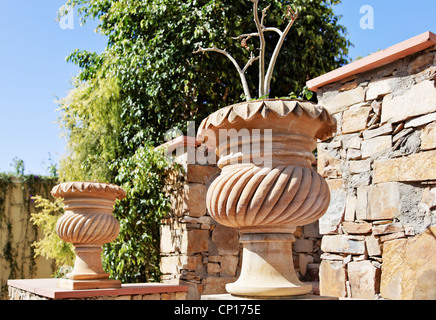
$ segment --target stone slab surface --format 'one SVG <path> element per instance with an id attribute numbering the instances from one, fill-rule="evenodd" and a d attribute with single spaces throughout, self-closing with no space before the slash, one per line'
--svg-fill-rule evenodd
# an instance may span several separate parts
<path id="1" fill-rule="evenodd" d="M 336 297 L 332 297 L 313 295 L 288 296 L 284 297 L 244 297 L 234 296 L 230 294 L 218 294 L 214 295 L 203 295 L 201 296 L 201 300 L 338 300 L 338 298 Z"/>
<path id="2" fill-rule="evenodd" d="M 30 279 L 8 280 L 8 285 L 23 290 L 31 292 L 31 293 L 53 299 L 83 298 L 87 297 L 110 296 L 133 295 L 141 295 L 158 293 L 181 292 L 185 292 L 188 290 L 188 286 L 176 285 L 171 285 L 156 283 L 122 284 L 120 288 L 95 289 L 75 290 L 65 289 L 56 287 L 58 279 L 50 279 Z"/>
<path id="3" fill-rule="evenodd" d="M 117 280 L 109 280 L 111 279 L 103 280 L 78 280 L 62 279 L 58 279 L 57 283 L 57 287 L 73 290 L 94 289 L 120 288 L 121 288 L 121 281 Z"/>

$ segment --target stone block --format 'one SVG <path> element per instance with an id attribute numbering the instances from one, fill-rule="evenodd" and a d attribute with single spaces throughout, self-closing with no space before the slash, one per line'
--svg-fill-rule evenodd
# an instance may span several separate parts
<path id="1" fill-rule="evenodd" d="M 326 180 L 329 186 L 331 197 L 330 203 L 327 211 L 324 216 L 320 218 L 319 223 L 319 230 L 320 234 L 332 234 L 336 233 L 339 225 L 343 219 L 345 211 L 346 196 L 347 197 L 345 189 L 343 187 L 343 180 Z"/>
<path id="2" fill-rule="evenodd" d="M 397 226 L 393 224 L 386 224 L 382 225 L 379 225 L 372 227 L 373 235 L 384 235 L 399 232 L 404 231 L 404 227 L 402 226 Z"/>
<path id="3" fill-rule="evenodd" d="M 365 173 L 370 171 L 371 169 L 371 164 L 370 159 L 366 159 L 368 160 L 354 161 L 350 161 L 348 162 L 348 166 L 350 173 L 354 174 Z"/>
<path id="4" fill-rule="evenodd" d="M 394 240 L 396 239 L 405 238 L 405 232 L 403 231 L 399 231 L 401 232 L 398 232 L 381 236 L 380 235 L 380 240 L 382 243 L 388 241 Z"/>
<path id="5" fill-rule="evenodd" d="M 160 243 L 160 249 L 161 253 L 168 253 L 175 252 L 176 250 L 176 243 L 173 238 L 172 236 L 171 227 L 168 225 L 161 225 L 160 228 L 160 234 L 161 238 Z"/>
<path id="6" fill-rule="evenodd" d="M 357 197 L 355 196 L 347 196 L 346 201 L 346 206 L 344 220 L 347 221 L 353 221 L 355 220 L 356 212 Z"/>
<path id="7" fill-rule="evenodd" d="M 377 220 L 392 219 L 400 214 L 400 189 L 398 183 L 384 183 L 376 185 L 370 186 L 369 185 L 368 189 L 368 207 L 367 214 L 364 220 Z"/>
<path id="8" fill-rule="evenodd" d="M 206 205 L 206 198 L 207 188 L 204 184 L 194 183 L 188 183 L 184 185 L 184 199 L 183 203 L 184 211 L 189 213 L 190 216 L 196 217 L 200 217 L 205 215 L 207 210 Z"/>
<path id="9" fill-rule="evenodd" d="M 360 150 L 352 149 L 348 149 L 347 152 L 347 160 L 357 160 L 362 158 L 362 151 Z"/>
<path id="10" fill-rule="evenodd" d="M 421 149 L 424 150 L 429 150 L 436 149 L 436 123 L 431 123 L 433 124 L 428 125 L 422 130 L 421 139 Z"/>
<path id="11" fill-rule="evenodd" d="M 305 253 L 311 253 L 313 250 L 313 242 L 312 240 L 302 239 L 298 239 L 294 242 L 293 247 L 294 245 L 294 251 L 298 253 L 302 252 Z"/>
<path id="12" fill-rule="evenodd" d="M 204 271 L 203 268 L 203 260 L 201 254 L 197 254 L 195 255 L 187 256 L 186 258 L 182 259 L 183 265 L 182 263 L 182 268 L 190 271 L 194 271 L 202 273 Z"/>
<path id="13" fill-rule="evenodd" d="M 405 128 L 419 127 L 435 121 L 436 121 L 436 111 L 435 113 L 427 114 L 426 115 L 411 119 L 405 123 Z"/>
<path id="14" fill-rule="evenodd" d="M 392 147 L 392 137 L 390 136 L 380 136 L 372 139 L 366 140 L 363 141 L 361 151 L 362 149 L 362 158 L 365 159 L 370 157 L 374 154 L 380 152 L 384 150 Z"/>
<path id="15" fill-rule="evenodd" d="M 349 107 L 356 104 L 363 102 L 365 98 L 365 92 L 363 87 L 357 87 L 357 88 L 350 90 L 338 93 L 338 91 L 330 95 L 324 95 L 319 103 L 319 104 L 323 106 L 328 110 L 330 114 L 334 114 L 345 110 Z"/>
<path id="16" fill-rule="evenodd" d="M 393 129 L 391 122 L 386 124 L 376 129 L 364 131 L 363 134 L 364 139 L 367 140 L 380 136 L 386 135 L 392 133 Z"/>
<path id="17" fill-rule="evenodd" d="M 384 79 L 375 81 L 371 81 L 368 85 L 368 89 L 366 93 L 366 99 L 367 101 L 372 100 L 374 100 L 393 92 L 393 88 L 395 84 L 395 78 L 386 78 L 388 79 Z"/>
<path id="18" fill-rule="evenodd" d="M 369 256 L 381 256 L 382 253 L 380 244 L 380 240 L 373 235 L 366 237 L 365 240 L 367 251 Z"/>
<path id="19" fill-rule="evenodd" d="M 342 225 L 349 234 L 366 234 L 372 231 L 372 224 L 370 223 L 364 222 L 360 223 L 348 221 L 344 221 Z"/>
<path id="20" fill-rule="evenodd" d="M 359 108 L 351 108 L 344 112 L 343 116 L 343 120 L 342 131 L 344 134 L 357 132 L 365 130 L 367 125 L 369 115 L 372 110 L 372 107 L 361 107 Z"/>
<path id="21" fill-rule="evenodd" d="M 186 236 L 187 234 L 187 239 L 184 240 L 182 244 L 182 252 L 184 253 L 191 254 L 203 252 L 208 251 L 209 234 L 209 230 L 194 229 L 193 230 L 189 230 L 185 231 Z"/>
<path id="22" fill-rule="evenodd" d="M 320 289 L 320 295 L 325 296 L 346 297 L 346 272 L 345 267 L 342 261 L 323 260 L 320 265 L 319 273 L 320 283 L 319 285 Z"/>
<path id="23" fill-rule="evenodd" d="M 215 263 L 207 263 L 207 273 L 210 274 L 216 274 L 220 273 L 221 269 L 219 264 Z"/>
<path id="24" fill-rule="evenodd" d="M 222 294 L 227 293 L 226 288 L 225 289 L 226 284 L 231 283 L 236 281 L 236 277 L 215 277 L 211 276 L 211 277 L 204 278 L 202 282 L 203 286 L 201 294 L 203 295 L 218 294 Z"/>
<path id="25" fill-rule="evenodd" d="M 307 238 L 320 238 L 322 237 L 319 232 L 319 223 L 320 222 L 316 221 L 303 227 L 304 237 Z"/>
<path id="26" fill-rule="evenodd" d="M 427 80 L 419 83 L 413 86 L 401 95 L 396 95 L 390 94 L 385 96 L 383 100 L 382 109 L 381 123 L 389 122 L 394 123 L 406 120 L 413 117 L 430 113 L 436 111 L 436 92 L 435 81 L 431 81 Z"/>
<path id="27" fill-rule="evenodd" d="M 345 148 L 349 149 L 349 148 L 353 149 L 357 149 L 360 150 L 362 141 L 362 138 L 359 137 L 359 134 L 352 134 L 350 135 L 346 135 L 342 136 L 342 139 L 344 147 Z"/>
<path id="28" fill-rule="evenodd" d="M 180 257 L 178 256 L 168 256 L 164 257 L 161 257 L 160 262 L 160 269 L 163 274 L 177 274 L 179 271 L 179 263 Z"/>
<path id="29" fill-rule="evenodd" d="M 421 181 L 436 180 L 436 151 L 427 151 L 399 158 L 374 161 L 373 167 L 374 173 L 374 183 L 401 181 Z"/>
<path id="30" fill-rule="evenodd" d="M 336 176 L 342 176 L 341 167 L 342 161 L 341 161 L 337 152 L 332 151 L 322 148 L 318 148 L 318 157 L 317 166 L 318 166 L 317 170 L 325 179 L 332 175 Z"/>
<path id="31" fill-rule="evenodd" d="M 358 255 L 365 254 L 366 251 L 365 246 L 364 238 L 362 237 L 351 236 L 341 235 L 327 235 L 322 238 L 321 250 L 325 252 L 336 253 L 340 253 Z"/>
<path id="32" fill-rule="evenodd" d="M 305 275 L 306 275 L 308 264 L 309 264 L 313 263 L 314 259 L 314 257 L 313 256 L 302 253 L 298 255 L 298 266 L 300 274 L 304 276 Z"/>
<path id="33" fill-rule="evenodd" d="M 357 188 L 356 211 L 356 219 L 359 220 L 365 220 L 367 215 L 368 207 L 368 194 L 367 187 L 361 187 Z"/>
<path id="34" fill-rule="evenodd" d="M 423 192 L 423 193 L 421 201 L 422 204 L 425 208 L 427 212 L 436 209 L 436 186 L 428 186 Z"/>
<path id="35" fill-rule="evenodd" d="M 361 261 L 359 262 L 351 262 L 347 265 L 348 273 L 348 277 L 350 285 L 351 291 L 351 298 L 368 299 L 374 299 L 379 292 L 380 288 L 380 269 L 375 267 L 370 261 Z"/>
<path id="36" fill-rule="evenodd" d="M 424 70 L 433 64 L 434 60 L 434 53 L 431 52 L 426 54 L 420 55 L 414 60 L 410 63 L 408 65 L 408 73 L 413 74 L 420 72 Z"/>
<path id="37" fill-rule="evenodd" d="M 221 259 L 221 270 L 220 275 L 226 277 L 232 276 L 236 276 L 237 271 L 239 262 L 239 258 L 238 256 L 230 255 L 223 255 Z"/>
<path id="38" fill-rule="evenodd" d="M 195 164 L 187 164 L 186 182 L 190 182 L 206 184 L 211 181 L 216 177 L 218 176 L 221 170 L 218 167 L 214 166 L 210 166 Z"/>
<path id="39" fill-rule="evenodd" d="M 215 228 L 212 233 L 212 244 L 219 255 L 237 255 L 239 252 L 239 233 L 238 229 L 234 228 L 226 227 L 218 224 Z"/>
<path id="40" fill-rule="evenodd" d="M 385 242 L 383 248 L 383 260 L 381 282 L 381 296 L 384 298 L 398 300 L 436 300 L 436 273 L 435 269 L 436 263 L 436 226 L 428 228 L 422 235 L 407 239 L 401 239 Z"/>

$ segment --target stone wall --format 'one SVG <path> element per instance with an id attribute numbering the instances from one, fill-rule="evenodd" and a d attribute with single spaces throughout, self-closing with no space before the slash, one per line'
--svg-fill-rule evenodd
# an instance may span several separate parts
<path id="1" fill-rule="evenodd" d="M 320 232 L 323 236 L 321 248 L 323 252 L 320 273 L 320 295 L 372 299 L 376 298 L 395 299 L 436 299 L 436 228 L 436 205 L 436 47 L 434 46 L 386 65 L 322 87 L 317 90 L 319 104 L 327 108 L 338 120 L 338 134 L 330 140 L 318 144 L 318 171 L 329 182 L 332 198 L 328 212 L 320 221 Z"/>
<path id="2" fill-rule="evenodd" d="M 219 173 L 219 169 L 214 166 L 206 166 L 184 163 L 185 172 L 168 181 L 168 192 L 171 198 L 172 208 L 171 215 L 162 221 L 161 230 L 161 261 L 162 283 L 174 283 L 189 286 L 187 299 L 199 299 L 202 294 L 225 293 L 225 284 L 236 280 L 240 265 L 240 251 L 238 230 L 219 225 L 207 214 L 206 203 L 206 193 L 209 185 Z"/>
<path id="3" fill-rule="evenodd" d="M 166 293 L 161 293 L 139 294 L 130 294 L 114 296 L 98 296 L 92 297 L 70 298 L 66 298 L 61 300 L 186 300 L 186 292 L 174 292 Z M 9 300 L 54 300 L 41 295 L 40 295 L 21 289 L 10 286 L 8 291 L 9 295 Z"/>
<path id="4" fill-rule="evenodd" d="M 211 166 L 195 164 L 187 164 L 187 158 L 186 153 L 178 156 L 177 161 L 185 167 L 184 173 L 170 179 L 167 184 L 167 190 L 172 202 L 172 208 L 171 215 L 162 221 L 161 230 L 161 262 L 162 282 L 189 286 L 187 299 L 200 299 L 201 295 L 221 294 L 226 293 L 225 285 L 236 281 L 240 272 L 242 252 L 242 247 L 239 243 L 239 234 L 238 229 L 225 227 L 215 222 L 207 213 L 206 202 L 206 193 L 211 182 L 219 175 L 220 171 L 216 166 Z M 302 227 L 298 227 L 295 234 L 296 240 L 293 245 L 294 265 L 302 281 L 317 281 L 321 252 L 321 236 L 318 231 L 318 222 Z M 318 292 L 318 284 L 313 282 L 314 294 Z"/>
<path id="5" fill-rule="evenodd" d="M 186 300 L 187 292 L 187 288 L 182 286 L 175 286 L 152 283 L 144 283 L 122 284 L 120 288 L 87 289 L 77 290 L 58 288 L 57 283 L 58 279 L 52 278 L 44 279 L 24 279 L 8 280 L 8 290 L 9 300 Z"/>

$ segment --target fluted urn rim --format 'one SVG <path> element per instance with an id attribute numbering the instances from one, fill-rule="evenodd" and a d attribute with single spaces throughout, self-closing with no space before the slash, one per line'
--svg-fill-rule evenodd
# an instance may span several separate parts
<path id="1" fill-rule="evenodd" d="M 98 182 L 78 181 L 73 182 L 66 182 L 59 184 L 52 188 L 51 193 L 53 197 L 62 198 L 76 196 L 105 197 L 116 199 L 123 199 L 127 196 L 125 190 L 118 186 L 113 184 L 107 183 Z"/>
<path id="2" fill-rule="evenodd" d="M 239 103 L 222 108 L 205 118 L 200 125 L 198 131 L 197 139 L 202 142 L 207 134 L 204 133 L 209 129 L 222 127 L 227 123 L 235 123 L 239 118 L 248 121 L 260 116 L 267 120 L 270 114 L 275 114 L 283 118 L 290 116 L 297 118 L 306 117 L 313 120 L 318 119 L 322 123 L 316 133 L 315 138 L 323 141 L 331 138 L 336 131 L 337 127 L 337 121 L 325 108 L 309 101 L 294 99 L 263 99 Z"/>

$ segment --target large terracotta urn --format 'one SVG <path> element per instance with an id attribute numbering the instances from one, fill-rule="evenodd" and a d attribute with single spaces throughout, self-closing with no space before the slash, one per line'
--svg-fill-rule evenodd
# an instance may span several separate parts
<path id="1" fill-rule="evenodd" d="M 111 242 L 118 236 L 120 227 L 119 222 L 112 214 L 115 200 L 125 198 L 126 194 L 124 190 L 118 186 L 112 184 L 93 182 L 66 182 L 55 186 L 52 190 L 52 196 L 64 199 L 64 215 L 57 221 L 56 230 L 61 239 L 74 245 L 76 256 L 73 272 L 67 274 L 67 279 L 58 280 L 58 287 L 74 289 L 112 288 L 121 286 L 121 282 L 117 280 L 110 280 L 108 273 L 104 272 L 101 259 L 102 245 Z"/>
<path id="2" fill-rule="evenodd" d="M 226 286 L 228 292 L 236 296 L 261 297 L 304 295 L 312 291 L 311 285 L 302 284 L 295 274 L 292 255 L 295 228 L 314 222 L 324 215 L 329 205 L 330 195 L 326 182 L 312 167 L 315 161 L 316 139 L 324 140 L 332 136 L 336 130 L 336 120 L 323 108 L 311 102 L 295 100 L 268 99 L 237 104 L 219 110 L 202 121 L 196 138 L 215 151 L 218 157 L 218 165 L 222 170 L 220 176 L 213 181 L 207 192 L 207 207 L 210 214 L 219 224 L 240 229 L 243 252 L 241 273 L 237 281 Z"/>

